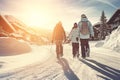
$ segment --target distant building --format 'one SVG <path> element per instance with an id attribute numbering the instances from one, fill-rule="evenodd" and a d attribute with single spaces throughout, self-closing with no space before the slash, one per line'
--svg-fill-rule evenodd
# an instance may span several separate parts
<path id="1" fill-rule="evenodd" d="M 100 18 L 100 22 L 98 22 L 98 23 L 94 25 L 94 31 L 95 35 L 94 40 L 104 40 L 106 35 L 108 34 L 107 29 L 107 21 L 106 23 L 107 20 L 104 12 L 103 10 Z"/>
<path id="2" fill-rule="evenodd" d="M 111 32 L 117 28 L 118 28 L 118 27 L 120 24 L 120 9 L 116 10 L 116 11 L 110 19 L 108 20 L 105 28 L 107 29 L 104 31 L 106 35 L 105 36 L 110 34 Z M 101 28 L 102 23 L 100 22 L 96 23 L 98 24 L 94 24 L 93 28 L 94 28 L 95 35 L 94 40 L 100 40 L 102 38 L 100 36 L 102 35 L 101 32 L 102 31 Z"/>
<path id="3" fill-rule="evenodd" d="M 94 40 L 99 40 L 101 36 L 100 31 L 101 28 L 100 27 L 101 23 L 99 22 L 93 25 L 95 26 L 93 26 L 94 32 Z"/>
<path id="4" fill-rule="evenodd" d="M 113 15 L 108 21 L 107 23 L 111 29 L 112 30 L 116 29 L 120 24 L 120 9 L 116 10 L 116 11 Z"/>

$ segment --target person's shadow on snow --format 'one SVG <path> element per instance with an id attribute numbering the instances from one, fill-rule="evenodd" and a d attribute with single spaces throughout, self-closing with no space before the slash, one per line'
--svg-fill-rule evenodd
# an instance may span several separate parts
<path id="1" fill-rule="evenodd" d="M 104 64 L 102 64 L 96 61 L 91 59 L 86 59 L 86 60 L 79 60 L 82 61 L 84 64 L 88 65 L 90 67 L 93 69 L 104 75 L 104 76 L 101 75 L 97 75 L 99 77 L 103 78 L 103 79 L 105 79 L 105 80 L 120 80 L 120 70 L 115 69 Z M 92 64 L 90 63 L 94 63 L 95 65 Z M 105 77 L 106 76 L 106 77 Z"/>
<path id="2" fill-rule="evenodd" d="M 60 66 L 61 65 L 65 75 L 66 76 L 68 80 L 80 80 L 71 69 L 69 65 L 67 60 L 65 58 L 61 58 L 59 61 Z"/>

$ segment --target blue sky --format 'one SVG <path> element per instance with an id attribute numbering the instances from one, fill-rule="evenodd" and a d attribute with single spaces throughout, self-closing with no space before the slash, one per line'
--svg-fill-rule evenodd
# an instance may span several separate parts
<path id="1" fill-rule="evenodd" d="M 64 27 L 68 32 L 72 27 L 74 22 L 79 22 L 81 14 L 86 14 L 88 18 L 92 23 L 93 24 L 97 23 L 100 19 L 101 14 L 104 9 L 106 16 L 108 20 L 119 7 L 120 9 L 120 4 L 119 0 L 0 0 L 0 13 L 3 14 L 9 14 L 14 16 L 18 18 L 28 25 L 31 26 L 35 26 L 45 28 L 53 29 L 56 23 L 60 20 L 62 21 Z"/>

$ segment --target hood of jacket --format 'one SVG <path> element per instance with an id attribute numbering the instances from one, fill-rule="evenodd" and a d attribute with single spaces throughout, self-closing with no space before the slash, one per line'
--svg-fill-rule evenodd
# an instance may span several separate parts
<path id="1" fill-rule="evenodd" d="M 86 18 L 81 18 L 81 21 L 88 21 L 88 19 Z"/>

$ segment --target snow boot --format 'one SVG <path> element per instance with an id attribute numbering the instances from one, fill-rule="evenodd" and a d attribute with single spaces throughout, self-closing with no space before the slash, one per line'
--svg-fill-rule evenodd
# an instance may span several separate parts
<path id="1" fill-rule="evenodd" d="M 79 59 L 79 55 L 81 54 L 77 54 L 77 58 Z"/>
<path id="2" fill-rule="evenodd" d="M 61 52 L 60 57 L 63 57 L 63 53 L 62 54 Z"/>
<path id="3" fill-rule="evenodd" d="M 86 57 L 90 57 L 90 50 L 88 48 L 86 51 Z"/>

